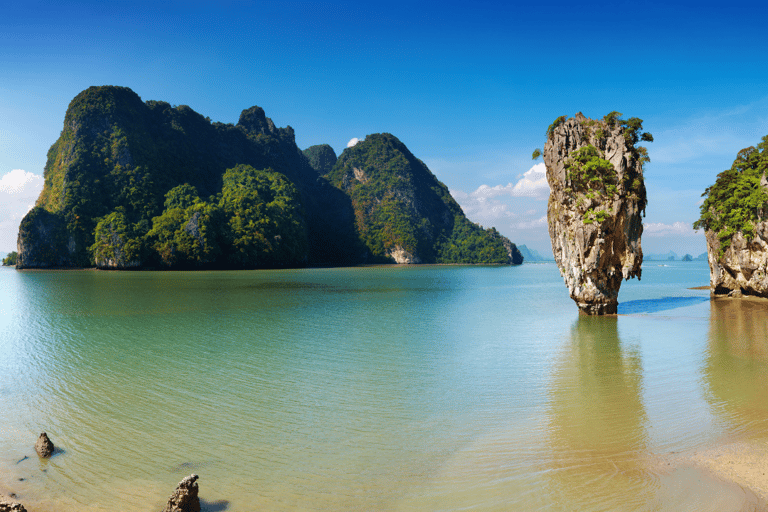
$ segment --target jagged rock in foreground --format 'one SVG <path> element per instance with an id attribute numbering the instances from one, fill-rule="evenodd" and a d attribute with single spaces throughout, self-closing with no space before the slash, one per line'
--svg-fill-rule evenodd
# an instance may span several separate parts
<path id="1" fill-rule="evenodd" d="M 694 224 L 694 229 L 705 229 L 710 270 L 710 291 L 713 296 L 739 297 L 746 295 L 768 298 L 768 181 L 765 168 L 768 163 L 768 135 L 756 147 L 749 147 L 741 150 L 730 168 L 720 173 L 715 184 L 705 190 L 703 195 L 705 199 L 701 206 L 701 216 Z"/>
<path id="2" fill-rule="evenodd" d="M 544 151 L 547 179 L 551 190 L 548 205 L 548 223 L 554 256 L 571 296 L 583 313 L 596 315 L 617 313 L 617 298 L 622 279 L 641 276 L 642 251 L 641 246 L 642 223 L 641 216 L 645 212 L 646 196 L 642 171 L 643 163 L 649 161 L 646 148 L 634 146 L 640 140 L 653 141 L 651 134 L 641 134 L 642 119 L 620 120 L 621 114 L 613 112 L 601 120 L 589 119 L 579 113 L 573 118 L 560 117 L 549 127 Z"/>
<path id="3" fill-rule="evenodd" d="M 45 432 L 42 432 L 38 438 L 35 445 L 35 449 L 39 456 L 45 458 L 50 457 L 53 453 L 55 449 L 54 445 Z"/>
<path id="4" fill-rule="evenodd" d="M 21 504 L 17 502 L 11 497 L 3 495 L 0 495 L 0 512 L 27 512 L 25 507 Z"/>
<path id="5" fill-rule="evenodd" d="M 162 512 L 200 512 L 201 508 L 200 501 L 198 495 L 199 489 L 196 481 L 199 477 L 195 473 L 186 477 L 179 483 L 171 496 Z"/>

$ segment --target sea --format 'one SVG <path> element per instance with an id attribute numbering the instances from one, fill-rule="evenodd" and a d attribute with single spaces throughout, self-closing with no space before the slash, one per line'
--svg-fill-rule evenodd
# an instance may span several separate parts
<path id="1" fill-rule="evenodd" d="M 161 510 L 177 483 L 188 474 L 197 474 L 203 511 L 435 511 L 446 510 L 499 511 L 730 511 L 758 509 L 761 505 L 749 490 L 707 473 L 691 461 L 699 454 L 735 442 L 768 443 L 768 303 L 757 300 L 709 300 L 709 277 L 707 262 L 645 262 L 641 279 L 623 282 L 617 317 L 580 316 L 554 263 L 507 266 L 385 266 L 213 272 L 20 271 L 0 269 L 0 492 L 12 492 L 32 512 Z M 58 449 L 50 459 L 39 459 L 33 448 L 39 433 L 46 432 Z"/>

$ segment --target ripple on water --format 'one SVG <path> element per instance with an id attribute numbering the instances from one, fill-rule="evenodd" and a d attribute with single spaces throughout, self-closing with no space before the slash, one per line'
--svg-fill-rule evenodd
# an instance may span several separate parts
<path id="1" fill-rule="evenodd" d="M 11 484 L 33 511 L 140 510 L 159 508 L 183 475 L 199 472 L 201 492 L 209 508 L 235 510 L 265 509 L 396 510 L 478 509 L 561 510 L 564 503 L 576 510 L 740 510 L 752 503 L 747 492 L 704 474 L 672 453 L 699 450 L 733 436 L 761 438 L 768 434 L 766 406 L 762 402 L 766 365 L 760 311 L 707 306 L 695 292 L 676 292 L 702 280 L 693 267 L 685 267 L 678 282 L 674 268 L 644 269 L 643 288 L 627 287 L 621 303 L 640 307 L 633 315 L 598 319 L 579 317 L 553 264 L 511 268 L 448 267 L 324 269 L 258 272 L 144 273 L 0 273 L 19 303 L 2 325 L 0 364 L 19 373 L 0 372 L 0 406 L 8 405 L 12 420 L 1 427 L 0 449 L 17 460 L 30 452 L 35 435 L 44 429 L 66 452 L 45 462 L 32 458 L 17 466 L 0 460 L 0 486 Z"/>

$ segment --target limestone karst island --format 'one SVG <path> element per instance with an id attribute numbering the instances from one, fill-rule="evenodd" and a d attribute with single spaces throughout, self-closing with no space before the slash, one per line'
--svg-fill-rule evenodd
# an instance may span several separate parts
<path id="1" fill-rule="evenodd" d="M 144 101 L 126 87 L 92 87 L 77 95 L 69 105 L 60 137 L 50 148 L 45 169 L 45 185 L 34 207 L 20 223 L 16 268 L 95 267 L 106 269 L 233 269 L 352 265 L 362 263 L 456 263 L 521 264 L 523 258 L 516 246 L 492 228 L 485 229 L 469 221 L 447 189 L 393 134 L 372 134 L 337 157 L 330 146 L 314 146 L 302 152 L 296 145 L 292 127 L 278 128 L 258 106 L 243 111 L 237 125 L 213 122 L 184 105 L 175 107 L 163 101 Z"/>
<path id="2" fill-rule="evenodd" d="M 700 207 L 701 215 L 694 225 L 695 228 L 705 230 L 710 271 L 710 289 L 713 296 L 729 296 L 734 297 L 751 296 L 768 298 L 768 177 L 768 135 L 756 147 L 751 146 L 740 151 L 730 168 L 720 173 L 714 185 L 707 188 L 702 195 L 705 199 Z"/>
<path id="3" fill-rule="evenodd" d="M 646 147 L 636 145 L 640 141 L 653 141 L 652 135 L 642 132 L 642 120 L 635 118 L 623 120 L 619 112 L 613 112 L 598 120 L 588 119 L 579 112 L 574 118 L 558 117 L 549 127 L 543 153 L 550 190 L 547 217 L 554 255 L 571 296 L 582 312 L 589 314 L 613 314 L 617 313 L 618 295 L 622 280 L 641 276 L 642 253 L 641 238 L 643 227 L 641 217 L 647 204 L 642 165 L 649 160 Z M 534 159 L 541 155 L 541 150 L 535 150 Z"/>

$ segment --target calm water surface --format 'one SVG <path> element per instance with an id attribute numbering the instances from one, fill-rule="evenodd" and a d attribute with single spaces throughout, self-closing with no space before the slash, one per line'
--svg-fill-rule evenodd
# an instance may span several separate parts
<path id="1" fill-rule="evenodd" d="M 709 301 L 708 292 L 687 288 L 709 284 L 706 262 L 645 263 L 642 280 L 623 283 L 619 318 L 579 317 L 554 264 L 528 264 L 518 267 L 375 267 L 242 272 L 165 273 L 76 271 L 0 271 L 0 489 L 11 490 L 33 511 L 159 511 L 178 480 L 192 472 L 199 474 L 204 510 L 740 510 L 749 505 L 745 492 L 689 468 L 666 465 L 669 454 L 705 449 L 733 439 L 768 439 L 768 302 Z M 51 460 L 39 460 L 31 446 L 43 430 L 62 448 Z"/>

